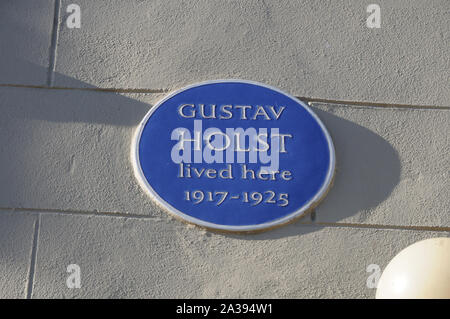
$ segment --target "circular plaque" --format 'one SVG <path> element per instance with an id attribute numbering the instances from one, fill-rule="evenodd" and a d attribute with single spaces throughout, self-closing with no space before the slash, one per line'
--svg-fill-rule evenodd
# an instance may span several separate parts
<path id="1" fill-rule="evenodd" d="M 141 185 L 149 195 L 170 213 L 187 222 L 211 229 L 236 232 L 251 232 L 275 227 L 289 222 L 303 215 L 318 204 L 325 195 L 332 181 L 335 165 L 335 155 L 332 140 L 324 125 L 307 105 L 295 98 L 275 88 L 255 82 L 239 80 L 218 80 L 205 82 L 186 87 L 170 94 L 160 101 L 148 112 L 138 128 L 132 145 L 132 159 L 136 175 Z"/>

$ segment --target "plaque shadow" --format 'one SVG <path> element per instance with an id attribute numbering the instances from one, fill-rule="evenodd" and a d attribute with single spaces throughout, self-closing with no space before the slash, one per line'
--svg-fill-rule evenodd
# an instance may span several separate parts
<path id="1" fill-rule="evenodd" d="M 329 223 L 347 222 L 352 223 L 362 223 L 373 214 L 376 207 L 388 198 L 400 180 L 401 164 L 398 154 L 394 147 L 381 136 L 369 129 L 333 113 L 333 106 L 326 111 L 322 108 L 312 106 L 311 108 L 323 122 L 332 137 L 336 153 L 336 168 L 334 181 L 327 195 L 317 207 L 306 215 L 290 224 L 262 233 L 251 235 L 239 235 L 231 234 L 225 236 L 247 240 L 267 240 L 301 235 L 309 232 L 316 231 L 321 226 L 320 222 Z"/>

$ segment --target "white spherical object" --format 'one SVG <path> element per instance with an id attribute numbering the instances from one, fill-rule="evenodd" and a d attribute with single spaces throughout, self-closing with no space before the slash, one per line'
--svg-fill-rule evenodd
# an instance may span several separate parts
<path id="1" fill-rule="evenodd" d="M 442 298 L 450 298 L 450 238 L 433 238 L 417 242 L 406 248 L 394 257 L 385 269 L 378 283 L 376 295 L 376 299 L 400 299 L 429 298 L 435 299 Z"/>

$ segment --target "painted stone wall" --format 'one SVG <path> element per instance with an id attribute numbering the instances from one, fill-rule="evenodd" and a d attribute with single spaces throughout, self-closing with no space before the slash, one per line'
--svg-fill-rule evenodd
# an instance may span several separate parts
<path id="1" fill-rule="evenodd" d="M 0 2 L 0 280 L 0 298 L 97 297 L 209 297 L 373 298 L 376 290 L 366 285 L 376 273 L 365 271 L 372 263 L 383 269 L 400 250 L 421 239 L 450 236 L 450 145 L 449 141 L 450 113 L 450 2 L 446 0 L 308 1 L 196 1 L 4 0 Z M 336 148 L 337 170 L 333 188 L 314 213 L 290 225 L 258 235 L 223 235 L 188 226 L 170 217 L 146 196 L 135 179 L 130 160 L 130 143 L 137 125 L 152 106 L 169 91 L 197 82 L 223 78 L 237 78 L 267 83 L 308 102 L 330 131 Z M 82 288 L 69 289 L 66 284 L 68 264 L 80 265 Z M 373 2 L 380 6 L 381 27 L 368 28 L 366 7 Z M 74 2 L 81 8 L 81 28 L 69 28 L 67 7 Z"/>

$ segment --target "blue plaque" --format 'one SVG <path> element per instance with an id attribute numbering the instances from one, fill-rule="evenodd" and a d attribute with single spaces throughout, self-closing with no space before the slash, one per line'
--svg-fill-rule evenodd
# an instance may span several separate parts
<path id="1" fill-rule="evenodd" d="M 132 147 L 132 155 L 135 173 L 141 185 L 151 197 L 170 213 L 187 222 L 211 229 L 236 232 L 251 232 L 275 227 L 289 222 L 307 213 L 325 196 L 334 175 L 335 159 L 333 143 L 324 125 L 307 105 L 295 98 L 272 87 L 255 82 L 239 80 L 217 80 L 192 85 L 170 94 L 155 105 L 147 114 L 139 126 Z"/>

